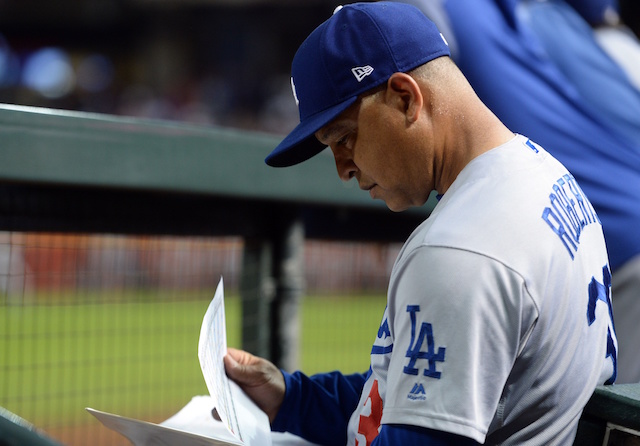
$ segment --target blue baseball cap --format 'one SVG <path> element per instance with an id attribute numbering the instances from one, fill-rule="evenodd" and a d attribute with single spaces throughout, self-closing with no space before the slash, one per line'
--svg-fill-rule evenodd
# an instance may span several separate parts
<path id="1" fill-rule="evenodd" d="M 267 157 L 265 162 L 272 167 L 286 167 L 305 161 L 320 152 L 326 147 L 315 138 L 314 134 L 334 119 L 356 101 L 359 95 L 386 82 L 393 73 L 409 71 L 435 58 L 450 55 L 448 46 L 436 26 L 417 8 L 409 4 L 390 2 L 362 2 L 338 7 L 332 16 L 313 31 L 301 45 L 293 58 L 291 83 L 295 100 L 298 105 L 300 122 Z"/>

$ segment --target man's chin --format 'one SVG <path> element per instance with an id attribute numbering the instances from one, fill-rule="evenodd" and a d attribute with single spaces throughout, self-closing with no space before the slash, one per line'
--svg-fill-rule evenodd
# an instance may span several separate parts
<path id="1" fill-rule="evenodd" d="M 393 212 L 401 212 L 413 207 L 420 207 L 426 203 L 426 199 L 424 202 L 420 203 L 417 202 L 413 203 L 405 201 L 396 202 L 384 199 L 385 198 L 377 198 L 384 201 L 389 210 Z"/>
<path id="2" fill-rule="evenodd" d="M 370 195 L 372 199 L 376 200 L 380 200 L 384 201 L 387 207 L 393 212 L 401 212 L 406 210 L 413 205 L 401 200 L 393 200 L 393 197 L 387 198 L 381 193 L 379 188 L 374 187 L 369 190 Z"/>
<path id="3" fill-rule="evenodd" d="M 393 212 L 401 212 L 406 210 L 411 206 L 405 205 L 400 205 L 396 203 L 390 203 L 385 201 L 386 206 L 387 204 L 388 209 L 392 211 Z"/>

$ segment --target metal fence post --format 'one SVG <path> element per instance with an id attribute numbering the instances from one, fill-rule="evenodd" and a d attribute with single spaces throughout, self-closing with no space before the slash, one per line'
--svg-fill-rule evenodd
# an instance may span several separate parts
<path id="1" fill-rule="evenodd" d="M 271 353 L 275 363 L 281 368 L 291 372 L 299 368 L 300 334 L 300 319 L 299 312 L 300 302 L 305 288 L 304 269 L 304 227 L 302 221 L 298 219 L 292 219 L 282 227 L 282 232 L 278 239 L 273 253 L 275 284 L 275 293 L 271 309 Z"/>
<path id="2" fill-rule="evenodd" d="M 304 229 L 302 221 L 297 216 L 280 220 L 269 235 L 249 237 L 245 238 L 240 288 L 242 307 L 242 348 L 250 352 L 269 359 L 281 368 L 292 371 L 298 368 L 300 323 L 299 322 L 299 303 L 304 290 L 304 261 L 303 257 Z"/>

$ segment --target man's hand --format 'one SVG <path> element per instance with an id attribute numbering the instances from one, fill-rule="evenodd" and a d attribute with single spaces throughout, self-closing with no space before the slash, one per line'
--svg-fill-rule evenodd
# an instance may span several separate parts
<path id="1" fill-rule="evenodd" d="M 285 393 L 285 383 L 281 371 L 272 363 L 265 359 L 253 355 L 245 351 L 229 348 L 228 353 L 224 358 L 225 367 L 228 377 L 237 383 L 245 392 L 268 416 L 270 423 L 274 420 L 284 399 Z"/>

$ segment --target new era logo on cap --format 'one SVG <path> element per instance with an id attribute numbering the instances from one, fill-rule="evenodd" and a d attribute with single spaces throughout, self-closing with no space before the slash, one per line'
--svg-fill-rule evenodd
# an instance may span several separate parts
<path id="1" fill-rule="evenodd" d="M 355 67 L 351 69 L 351 70 L 355 77 L 358 82 L 361 82 L 365 77 L 370 75 L 374 70 L 371 66 L 367 65 L 366 66 L 360 67 Z"/>

